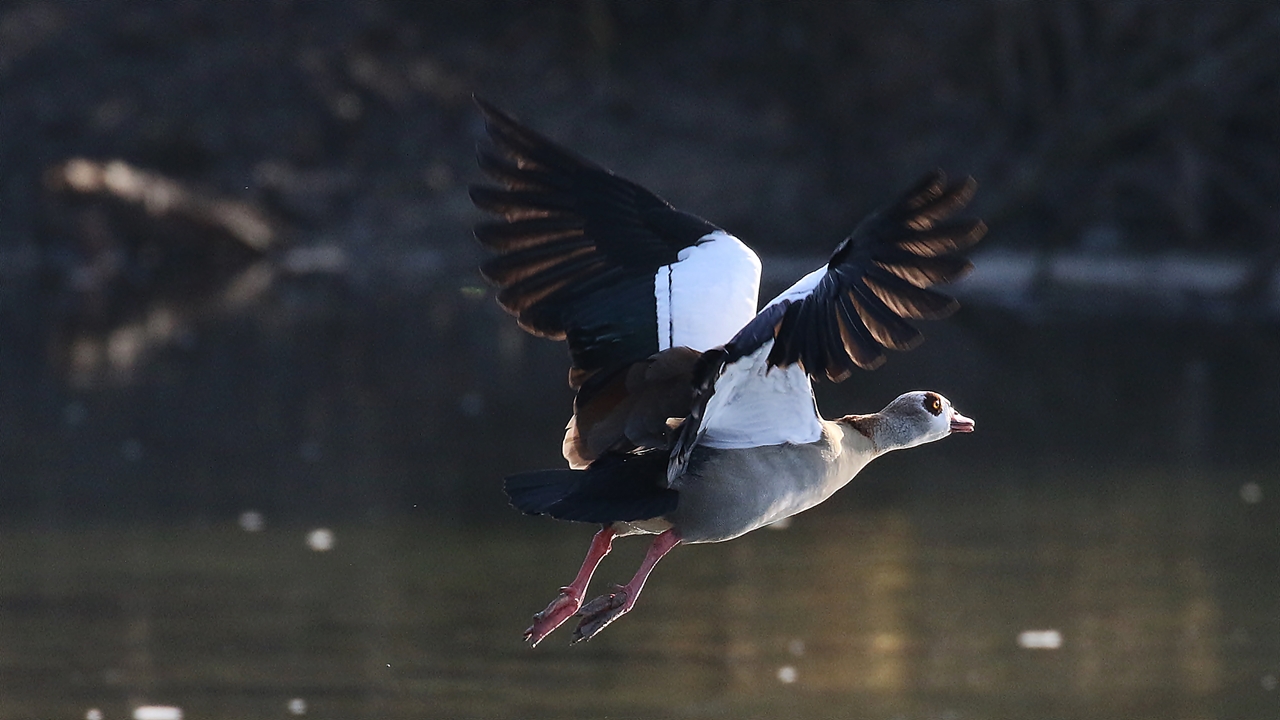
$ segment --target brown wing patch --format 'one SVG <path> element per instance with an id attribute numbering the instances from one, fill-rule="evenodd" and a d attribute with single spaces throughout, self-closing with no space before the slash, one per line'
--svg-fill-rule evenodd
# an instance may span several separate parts
<path id="1" fill-rule="evenodd" d="M 575 401 L 575 413 L 568 425 L 562 447 L 563 454 L 573 468 L 585 467 L 606 452 L 628 452 L 637 448 L 667 448 L 672 430 L 669 419 L 687 417 L 693 399 L 692 371 L 701 354 L 684 346 L 662 351 L 633 364 L 605 379 L 584 387 Z"/>

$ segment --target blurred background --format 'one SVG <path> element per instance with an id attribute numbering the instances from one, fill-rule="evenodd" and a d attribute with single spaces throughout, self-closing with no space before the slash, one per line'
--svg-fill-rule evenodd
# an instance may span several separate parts
<path id="1" fill-rule="evenodd" d="M 1130 0 L 890 2 L 411 0 L 10 0 L 0 4 L 0 716 L 8 718 L 250 717 L 631 718 L 1253 718 L 1280 712 L 1280 275 L 1280 9 L 1261 2 L 1176 3 Z M 500 478 L 517 470 L 556 466 L 570 403 L 564 347 L 522 334 L 479 279 L 467 184 L 481 181 L 473 153 L 484 132 L 470 95 L 480 94 L 543 133 L 740 236 L 765 259 L 765 300 L 817 265 L 863 216 L 935 166 L 980 180 L 973 211 L 990 225 L 953 319 L 924 326 L 927 344 L 819 394 L 826 416 L 873 411 L 906 389 L 940 390 L 978 423 L 978 432 L 878 461 L 838 496 L 785 529 L 677 551 L 657 570 L 637 611 L 587 645 L 567 649 L 568 630 L 527 651 L 519 633 L 575 571 L 593 528 L 523 517 L 505 505 Z M 598 587 L 630 577 L 645 543 L 621 541 L 596 578 Z"/>

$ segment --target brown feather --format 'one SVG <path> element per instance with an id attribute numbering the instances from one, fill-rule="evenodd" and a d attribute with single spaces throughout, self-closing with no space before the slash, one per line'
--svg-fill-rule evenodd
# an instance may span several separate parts
<path id="1" fill-rule="evenodd" d="M 666 448 L 671 431 L 670 419 L 687 417 L 693 399 L 692 374 L 700 353 L 685 347 L 677 347 L 662 351 L 632 365 L 595 390 L 584 403 L 575 405 L 575 414 L 567 426 L 562 450 L 571 467 L 584 467 L 606 452 L 625 452 L 643 447 Z"/>

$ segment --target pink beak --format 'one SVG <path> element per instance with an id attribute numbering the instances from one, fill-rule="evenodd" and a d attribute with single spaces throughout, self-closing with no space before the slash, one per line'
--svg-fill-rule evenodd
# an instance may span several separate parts
<path id="1" fill-rule="evenodd" d="M 968 433 L 973 432 L 975 428 L 975 424 L 973 420 L 960 414 L 953 409 L 950 422 L 950 431 L 954 433 Z"/>

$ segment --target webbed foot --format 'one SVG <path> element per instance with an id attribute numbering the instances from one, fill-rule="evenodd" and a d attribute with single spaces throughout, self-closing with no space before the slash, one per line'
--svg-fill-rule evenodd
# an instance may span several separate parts
<path id="1" fill-rule="evenodd" d="M 579 609 L 576 614 L 582 618 L 574 631 L 572 644 L 590 639 L 615 620 L 628 612 L 634 604 L 626 587 L 615 585 L 615 592 L 597 597 Z"/>
<path id="2" fill-rule="evenodd" d="M 531 647 L 535 647 L 543 639 L 568 619 L 577 613 L 581 604 L 581 595 L 575 593 L 573 588 L 565 587 L 560 589 L 560 593 L 545 609 L 533 615 L 533 623 L 524 633 L 524 639 Z"/>

